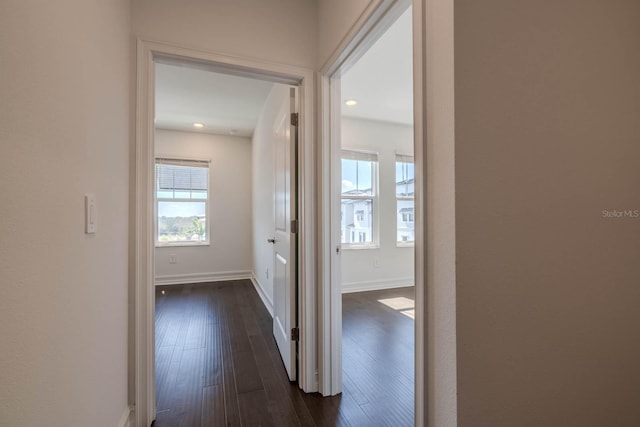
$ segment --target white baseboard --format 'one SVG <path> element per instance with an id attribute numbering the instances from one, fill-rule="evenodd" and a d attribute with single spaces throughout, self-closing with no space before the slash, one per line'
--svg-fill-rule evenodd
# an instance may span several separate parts
<path id="1" fill-rule="evenodd" d="M 366 281 L 346 283 L 342 283 L 342 293 L 348 293 L 396 288 L 410 286 L 414 286 L 414 277 L 408 277 L 406 278 L 392 279 L 384 280 Z"/>
<path id="2" fill-rule="evenodd" d="M 252 273 L 251 280 L 255 288 L 263 303 L 272 317 L 273 317 L 273 302 L 265 292 L 263 287 L 255 275 L 255 273 Z"/>
<path id="3" fill-rule="evenodd" d="M 130 421 L 131 409 L 130 407 L 126 407 L 117 425 L 117 427 L 129 427 L 131 426 Z"/>
<path id="4" fill-rule="evenodd" d="M 210 282 L 223 281 L 230 280 L 251 279 L 251 271 L 229 271 L 227 272 L 190 273 L 188 274 L 173 275 L 155 276 L 155 285 L 165 285 L 188 284 Z"/>

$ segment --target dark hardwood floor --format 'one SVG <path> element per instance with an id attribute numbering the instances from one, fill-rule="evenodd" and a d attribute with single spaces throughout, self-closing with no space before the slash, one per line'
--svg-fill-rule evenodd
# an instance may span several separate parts
<path id="1" fill-rule="evenodd" d="M 411 288 L 344 295 L 343 321 L 344 389 L 342 395 L 324 398 L 317 394 L 305 394 L 289 382 L 272 335 L 272 320 L 249 280 L 190 285 L 160 286 L 156 288 L 156 388 L 157 412 L 156 427 L 193 426 L 413 426 L 413 321 L 398 310 L 379 303 L 379 299 L 402 297 L 413 299 Z"/>
<path id="2" fill-rule="evenodd" d="M 414 287 L 385 290 L 343 294 L 343 405 L 352 399 L 359 409 L 352 405 L 349 422 L 356 425 L 397 426 L 414 426 L 414 421 Z M 354 417 L 354 413 L 358 415 L 356 423 Z"/>

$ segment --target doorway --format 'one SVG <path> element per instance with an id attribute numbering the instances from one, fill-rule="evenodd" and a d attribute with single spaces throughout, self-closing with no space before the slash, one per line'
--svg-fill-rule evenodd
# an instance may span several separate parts
<path id="1" fill-rule="evenodd" d="M 331 83 L 336 87 L 333 117 L 339 122 L 339 132 L 334 133 L 338 141 L 331 175 L 339 178 L 339 191 L 335 198 L 333 213 L 339 220 L 337 229 L 339 256 L 335 278 L 341 294 L 342 313 L 342 400 L 353 400 L 351 415 L 356 412 L 361 419 L 382 420 L 386 425 L 414 425 L 414 342 L 415 294 L 414 290 L 415 196 L 412 53 L 412 8 L 394 10 L 367 41 L 367 49 L 358 49 L 358 57 L 341 68 Z"/>
<path id="2" fill-rule="evenodd" d="M 176 251 L 185 240 L 205 248 L 215 239 L 224 244 L 233 245 L 232 237 L 220 239 L 222 231 L 215 232 L 214 225 L 215 214 L 213 199 L 203 203 L 203 193 L 210 191 L 201 185 L 188 189 L 190 202 L 200 210 L 186 215 L 165 215 L 165 223 L 157 219 L 161 210 L 166 213 L 171 203 L 184 202 L 186 188 L 161 188 L 163 194 L 156 200 L 155 196 L 159 191 L 155 173 L 160 168 L 169 175 L 179 168 L 190 169 L 190 183 L 204 182 L 198 169 L 211 168 L 212 163 L 206 154 L 194 152 L 194 145 L 184 153 L 169 152 L 170 140 L 181 139 L 180 130 L 164 130 L 161 143 L 169 155 L 156 152 L 155 124 L 155 82 L 163 66 L 173 66 L 268 82 L 285 88 L 287 107 L 291 107 L 289 84 L 298 94 L 296 105 L 298 112 L 296 129 L 282 126 L 282 133 L 287 138 L 298 135 L 298 149 L 293 155 L 301 166 L 291 174 L 291 179 L 301 183 L 299 189 L 286 184 L 286 189 L 298 196 L 285 199 L 295 205 L 289 211 L 299 213 L 297 218 L 287 218 L 286 231 L 291 232 L 291 220 L 296 219 L 297 244 L 289 256 L 304 259 L 313 255 L 312 244 L 313 219 L 308 213 L 313 211 L 313 190 L 308 187 L 313 169 L 312 151 L 309 147 L 312 133 L 312 71 L 257 61 L 244 60 L 216 54 L 174 47 L 152 42 L 140 41 L 138 48 L 138 105 L 136 145 L 136 236 L 134 329 L 133 333 L 135 374 L 133 388 L 135 395 L 137 425 L 148 425 L 156 416 L 154 353 L 155 283 L 155 246 L 163 239 L 177 242 L 162 255 L 168 267 L 189 264 L 196 255 Z M 290 297 L 285 310 L 293 311 L 298 307 L 300 332 L 296 342 L 292 336 L 287 344 L 299 347 L 297 363 L 299 374 L 293 374 L 301 389 L 313 392 L 313 354 L 307 348 L 315 338 L 310 322 L 314 313 L 308 309 L 314 302 L 310 278 L 314 274 L 312 262 L 284 272 L 292 286 L 285 297 Z M 260 272 L 254 263 L 250 276 L 265 305 L 277 311 L 279 306 L 274 295 L 269 302 L 269 288 L 256 286 Z M 166 285 L 177 280 L 199 282 L 215 279 L 205 272 L 199 272 L 190 277 L 184 272 L 163 275 Z M 247 270 L 230 270 L 217 273 L 217 279 L 231 279 L 246 275 Z M 217 182 L 208 181 L 212 192 L 214 184 L 233 191 L 233 180 L 228 177 Z M 243 130 L 238 126 L 225 129 L 228 137 L 235 137 Z M 298 326 L 294 315 L 288 315 L 286 328 Z M 201 125 L 195 129 L 204 129 L 208 124 L 189 119 L 188 126 Z M 263 244 L 274 254 L 272 247 L 265 237 Z M 274 274 L 273 268 L 264 274 L 270 277 Z M 270 231 L 270 237 L 275 235 L 276 227 Z M 296 264 L 287 258 L 287 266 Z M 298 282 L 297 292 L 292 285 Z M 287 115 L 287 125 L 292 117 Z M 184 224 L 184 216 L 190 221 Z"/>
<path id="3" fill-rule="evenodd" d="M 290 227 L 297 219 L 296 175 L 297 167 L 297 126 L 291 121 L 297 114 L 296 87 L 194 67 L 187 63 L 157 60 L 155 66 L 155 216 L 155 260 L 156 308 L 156 335 L 155 344 L 157 425 L 174 425 L 179 419 L 208 420 L 213 414 L 219 419 L 234 421 L 240 406 L 240 418 L 246 417 L 248 394 L 264 403 L 268 400 L 261 370 L 275 368 L 257 362 L 264 359 L 277 367 L 284 365 L 290 381 L 297 381 L 297 342 L 291 338 L 291 330 L 297 327 L 297 236 Z M 271 337 L 255 334 L 261 308 L 247 303 L 249 297 L 243 288 L 252 285 L 272 318 Z M 277 360 L 272 360 L 273 337 L 279 351 Z"/>
<path id="4" fill-rule="evenodd" d="M 352 395 L 358 407 L 370 420 L 381 420 L 385 425 L 414 426 L 415 281 L 414 277 L 415 211 L 415 178 L 413 138 L 412 12 L 409 6 L 348 69 L 342 71 L 340 79 L 341 106 L 340 159 L 341 182 L 340 189 L 340 234 L 341 254 L 343 395 Z"/>
<path id="5" fill-rule="evenodd" d="M 416 401 L 423 380 L 414 373 L 414 354 L 418 354 L 422 343 L 413 341 L 419 326 L 412 317 L 422 316 L 422 306 L 416 304 L 422 285 L 413 272 L 419 270 L 413 263 L 417 249 L 423 244 L 414 225 L 420 222 L 422 213 L 418 210 L 414 172 L 414 145 L 417 133 L 413 129 L 413 19 L 410 1 L 387 1 L 380 4 L 352 35 L 336 58 L 323 74 L 324 99 L 323 124 L 325 129 L 323 199 L 330 201 L 323 224 L 330 226 L 324 240 L 323 300 L 325 304 L 321 326 L 329 335 L 322 352 L 323 388 L 325 394 L 355 394 L 361 412 L 368 417 L 384 417 L 402 407 L 396 418 L 402 425 L 421 424 L 423 419 Z M 390 406 L 388 377 L 374 373 L 384 359 L 382 351 L 375 357 L 376 348 L 399 350 L 399 358 L 409 362 L 394 377 L 403 385 L 389 384 L 391 389 L 402 390 L 395 395 L 400 398 Z M 365 331 L 358 331 L 356 316 L 346 312 L 355 308 L 357 313 L 366 315 L 374 312 L 399 315 L 402 326 L 385 337 L 373 333 L 384 332 L 386 321 L 364 318 L 372 327 Z M 358 387 L 349 369 L 362 371 L 363 363 L 352 360 L 351 351 L 358 352 L 372 364 L 366 375 L 370 381 Z M 379 41 L 384 47 L 386 37 L 391 37 L 401 27 L 404 38 L 386 42 L 392 53 L 386 62 L 383 57 L 373 65 L 372 59 L 381 48 L 375 45 Z M 404 97 L 404 112 L 398 111 L 398 99 Z M 407 84 L 406 89 L 394 89 L 398 82 Z M 403 49 L 404 60 L 392 57 Z M 382 109 L 389 101 L 395 108 Z M 401 330 L 407 339 L 399 339 Z M 369 385 L 370 393 L 361 393 Z M 397 21 L 397 30 L 390 30 Z M 352 69 L 355 77 L 349 82 Z M 394 73 L 404 67 L 404 73 Z M 386 89 L 384 79 L 389 79 Z"/>
<path id="6" fill-rule="evenodd" d="M 377 36 L 411 4 L 412 8 L 413 36 L 415 201 L 415 425 L 455 425 L 457 421 L 456 339 L 455 216 L 455 121 L 453 0 L 381 0 L 363 14 L 321 70 L 320 93 L 322 100 L 321 122 L 323 136 L 321 197 L 323 201 L 322 218 L 320 280 L 320 312 L 319 327 L 321 342 L 319 366 L 321 370 L 320 387 L 323 394 L 332 395 L 342 392 L 342 318 L 336 314 L 342 311 L 340 236 L 339 200 L 335 195 L 340 194 L 340 175 L 331 172 L 339 169 L 339 152 L 341 96 L 339 86 L 340 73 L 357 60 Z"/>

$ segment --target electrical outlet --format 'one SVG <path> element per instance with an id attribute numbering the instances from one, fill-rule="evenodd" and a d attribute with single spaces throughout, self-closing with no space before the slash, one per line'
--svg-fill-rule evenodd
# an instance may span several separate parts
<path id="1" fill-rule="evenodd" d="M 378 257 L 374 257 L 373 263 L 375 268 L 380 268 L 380 258 Z"/>
<path id="2" fill-rule="evenodd" d="M 169 263 L 172 264 L 176 264 L 177 262 L 177 256 L 175 254 L 171 254 L 169 258 Z"/>

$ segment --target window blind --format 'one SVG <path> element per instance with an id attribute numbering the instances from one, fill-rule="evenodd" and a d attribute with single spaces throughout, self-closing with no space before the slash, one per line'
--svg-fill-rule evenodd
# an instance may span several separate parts
<path id="1" fill-rule="evenodd" d="M 181 159 L 168 158 L 156 157 L 156 164 L 161 164 L 179 166 L 185 166 L 196 167 L 209 168 L 210 162 L 209 160 L 203 160 Z"/>
<path id="2" fill-rule="evenodd" d="M 396 160 L 397 162 L 410 163 L 414 163 L 414 157 L 412 156 L 400 154 L 396 154 Z"/>
<path id="3" fill-rule="evenodd" d="M 208 175 L 209 161 L 198 161 L 174 159 L 162 159 L 160 158 L 156 160 L 156 174 L 158 189 L 164 191 L 179 191 L 200 192 L 208 190 Z"/>
<path id="4" fill-rule="evenodd" d="M 349 150 L 342 150 L 341 155 L 342 159 L 356 160 L 363 161 L 378 162 L 378 153 Z"/>

